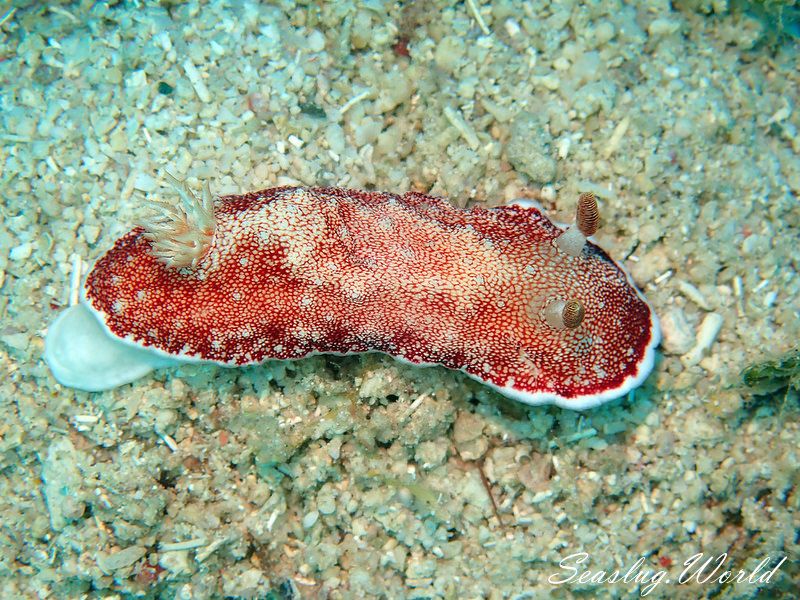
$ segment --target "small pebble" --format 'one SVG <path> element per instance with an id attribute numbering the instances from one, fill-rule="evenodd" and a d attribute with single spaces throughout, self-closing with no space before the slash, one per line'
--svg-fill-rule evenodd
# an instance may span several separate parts
<path id="1" fill-rule="evenodd" d="M 676 282 L 681 293 L 704 310 L 711 310 L 711 307 L 708 301 L 705 297 L 699 290 L 699 289 L 692 284 L 679 278 Z"/>
<path id="2" fill-rule="evenodd" d="M 134 181 L 134 188 L 141 191 L 146 192 L 151 192 L 156 190 L 158 186 L 156 181 L 151 175 L 143 173 L 138 173 Z"/>
<path id="3" fill-rule="evenodd" d="M 325 37 L 320 31 L 316 30 L 312 30 L 307 39 L 307 47 L 309 51 L 314 52 L 320 52 L 325 49 Z"/>
<path id="4" fill-rule="evenodd" d="M 146 554 L 146 548 L 139 546 L 132 546 L 107 555 L 98 555 L 98 565 L 106 573 L 129 566 L 135 563 Z"/>
<path id="5" fill-rule="evenodd" d="M 694 335 L 683 310 L 673 306 L 662 315 L 661 323 L 663 336 L 663 348 L 666 354 L 682 355 L 688 352 L 692 347 L 694 343 Z"/>
<path id="6" fill-rule="evenodd" d="M 318 506 L 320 514 L 332 514 L 336 509 L 336 503 L 334 498 L 330 496 L 324 496 L 322 497 L 318 497 Z"/>
<path id="7" fill-rule="evenodd" d="M 678 21 L 665 18 L 658 18 L 652 22 L 648 28 L 648 32 L 651 37 L 657 38 L 666 36 L 676 32 L 680 29 L 680 22 Z"/>
<path id="8" fill-rule="evenodd" d="M 30 242 L 26 242 L 12 248 L 9 253 L 9 258 L 15 261 L 24 260 L 28 259 L 31 255 L 33 251 L 33 244 Z"/>
<path id="9" fill-rule="evenodd" d="M 319 517 L 320 513 L 316 510 L 307 513 L 303 518 L 302 523 L 304 529 L 309 529 L 315 525 Z"/>

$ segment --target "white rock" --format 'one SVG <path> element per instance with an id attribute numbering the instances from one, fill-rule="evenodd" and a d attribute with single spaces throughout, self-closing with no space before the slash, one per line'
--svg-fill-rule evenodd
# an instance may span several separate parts
<path id="1" fill-rule="evenodd" d="M 657 38 L 666 36 L 676 32 L 680 29 L 681 25 L 679 21 L 666 18 L 657 18 L 648 26 L 648 32 L 651 37 Z"/>
<path id="2" fill-rule="evenodd" d="M 31 255 L 33 251 L 34 245 L 30 242 L 26 242 L 12 248 L 9 253 L 9 258 L 14 261 L 27 260 Z"/>
<path id="3" fill-rule="evenodd" d="M 684 311 L 677 307 L 673 307 L 661 316 L 661 323 L 663 336 L 662 347 L 665 354 L 682 355 L 687 353 L 693 346 L 695 339 L 692 329 L 686 318 Z"/>
<path id="4" fill-rule="evenodd" d="M 48 448 L 47 455 L 42 467 L 43 493 L 50 516 L 51 525 L 54 530 L 59 531 L 65 527 L 69 522 L 80 517 L 83 513 L 85 508 L 80 490 L 83 478 L 77 464 L 78 460 L 78 453 L 70 440 L 66 437 L 58 437 Z"/>
<path id="5" fill-rule="evenodd" d="M 681 361 L 688 367 L 698 364 L 705 354 L 714 343 L 721 329 L 724 320 L 722 316 L 717 313 L 709 313 L 702 322 L 697 333 L 695 346 L 687 353 L 681 357 Z"/>
<path id="6" fill-rule="evenodd" d="M 151 175 L 144 173 L 138 173 L 134 181 L 134 188 L 141 191 L 146 192 L 151 192 L 157 189 L 157 184 L 155 180 Z"/>
<path id="7" fill-rule="evenodd" d="M 317 30 L 312 30 L 308 36 L 307 41 L 307 46 L 309 51 L 314 52 L 319 52 L 325 49 L 325 38 L 323 34 Z"/>
<path id="8" fill-rule="evenodd" d="M 98 566 L 106 573 L 110 573 L 115 570 L 130 566 L 134 564 L 145 555 L 147 549 L 142 546 L 132 546 L 110 554 L 100 552 L 97 557 Z"/>
<path id="9" fill-rule="evenodd" d="M 315 510 L 308 513 L 303 517 L 302 522 L 304 528 L 309 529 L 314 526 L 319 518 L 320 512 Z"/>

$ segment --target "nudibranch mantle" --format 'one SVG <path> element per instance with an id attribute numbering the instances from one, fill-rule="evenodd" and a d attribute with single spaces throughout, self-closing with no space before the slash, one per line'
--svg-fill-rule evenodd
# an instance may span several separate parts
<path id="1" fill-rule="evenodd" d="M 240 195 L 212 197 L 207 189 L 199 200 L 184 186 L 178 188 L 182 201 L 151 222 L 126 234 L 98 261 L 86 279 L 80 303 L 64 311 L 47 332 L 45 359 L 59 382 L 82 390 L 99 391 L 127 383 L 158 367 L 198 361 L 237 366 L 325 353 L 343 354 L 378 351 L 410 363 L 458 369 L 507 396 L 528 404 L 553 403 L 565 408 L 586 409 L 622 395 L 641 384 L 651 370 L 660 336 L 657 316 L 626 273 L 604 251 L 586 239 L 597 226 L 596 202 L 591 194 L 582 194 L 576 223 L 565 232 L 525 202 L 492 208 L 457 208 L 445 200 L 413 192 L 401 194 L 330 188 L 278 187 Z"/>

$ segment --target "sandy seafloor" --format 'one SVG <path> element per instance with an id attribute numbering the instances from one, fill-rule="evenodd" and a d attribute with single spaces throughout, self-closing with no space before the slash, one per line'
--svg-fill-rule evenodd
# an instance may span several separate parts
<path id="1" fill-rule="evenodd" d="M 2 220 L 0 227 L 0 397 L 0 596 L 4 598 L 630 598 L 792 598 L 800 579 L 800 435 L 796 392 L 756 398 L 739 384 L 742 367 L 793 348 L 800 336 L 798 258 L 800 159 L 797 40 L 781 20 L 717 0 L 626 4 L 531 1 L 294 3 L 288 0 L 271 6 L 250 2 L 29 3 L 7 13 L 0 32 Z M 71 282 L 147 212 L 146 198 L 175 196 L 165 182 L 168 169 L 198 190 L 207 180 L 215 193 L 236 193 L 290 182 L 398 191 L 413 189 L 449 197 L 458 204 L 537 198 L 555 219 L 569 221 L 578 191 L 594 190 L 601 200 L 600 244 L 626 265 L 663 320 L 665 339 L 654 374 L 634 395 L 587 412 L 515 404 L 455 371 L 405 366 L 385 356 L 320 357 L 235 370 L 200 365 L 169 370 L 106 393 L 79 393 L 56 384 L 41 357 L 47 325 L 70 300 Z M 558 561 L 585 551 L 591 572 L 665 571 L 669 582 L 548 582 L 569 577 Z M 685 561 L 698 553 L 715 561 L 726 552 L 724 569 L 677 583 Z M 721 582 L 722 570 L 753 570 L 763 560 L 775 574 L 766 583 Z M 722 317 L 718 336 L 705 334 Z"/>

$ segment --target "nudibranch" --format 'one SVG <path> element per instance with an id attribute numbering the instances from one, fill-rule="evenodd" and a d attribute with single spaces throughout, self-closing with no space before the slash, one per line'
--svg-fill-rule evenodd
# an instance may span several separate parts
<path id="1" fill-rule="evenodd" d="M 95 265 L 86 278 L 79 303 L 60 314 L 47 333 L 45 359 L 59 383 L 86 391 L 100 391 L 131 382 L 158 367 L 198 361 L 233 366 L 307 357 L 319 353 L 346 354 L 375 351 L 415 365 L 439 365 L 461 371 L 509 397 L 528 404 L 554 403 L 565 408 L 586 409 L 623 395 L 643 382 L 651 370 L 660 334 L 656 314 L 621 266 L 589 240 L 598 224 L 597 201 L 592 194 L 580 195 L 575 223 L 565 230 L 552 223 L 537 207 L 523 201 L 500 207 L 457 208 L 443 199 L 414 192 L 398 194 L 334 188 L 279 187 L 238 195 L 213 197 L 207 186 L 199 198 L 182 182 L 174 181 L 182 202 L 161 205 L 161 215 L 125 234 Z"/>

